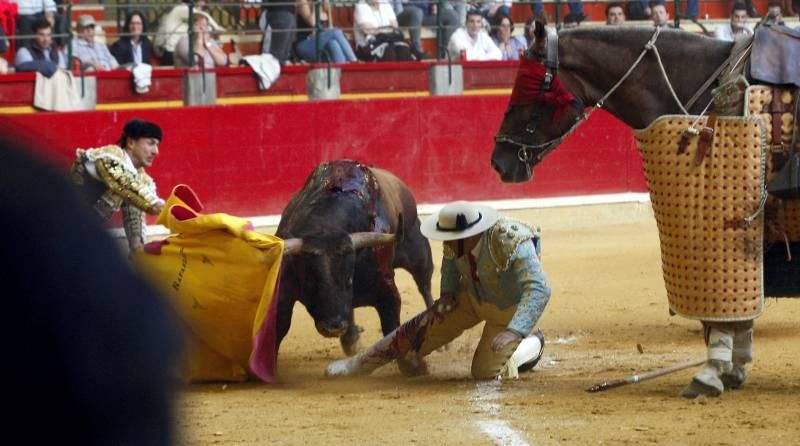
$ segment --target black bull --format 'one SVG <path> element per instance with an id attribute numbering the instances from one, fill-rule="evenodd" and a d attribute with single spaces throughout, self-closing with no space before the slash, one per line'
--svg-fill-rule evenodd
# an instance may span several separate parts
<path id="1" fill-rule="evenodd" d="M 394 280 L 394 268 L 403 268 L 412 275 L 428 308 L 433 304 L 430 290 L 433 267 L 430 245 L 420 232 L 415 199 L 402 181 L 387 171 L 368 167 L 354 161 L 342 160 L 321 164 L 315 169 L 284 210 L 276 235 L 287 241 L 281 276 L 277 318 L 277 340 L 278 348 L 290 328 L 293 306 L 296 301 L 302 302 L 314 320 L 318 333 L 328 337 L 339 337 L 344 352 L 349 355 L 356 353 L 360 330 L 352 318 L 355 307 L 372 306 L 377 310 L 384 336 L 399 326 L 401 299 Z"/>

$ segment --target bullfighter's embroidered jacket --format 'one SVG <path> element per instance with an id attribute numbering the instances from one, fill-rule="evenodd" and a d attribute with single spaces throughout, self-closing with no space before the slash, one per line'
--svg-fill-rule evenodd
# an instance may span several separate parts
<path id="1" fill-rule="evenodd" d="M 476 274 L 478 281 L 474 280 L 469 258 L 466 254 L 458 258 L 453 251 L 445 246 L 442 267 L 441 293 L 455 293 L 461 288 L 465 288 L 477 300 L 493 304 L 503 310 L 516 305 L 516 311 L 507 328 L 525 337 L 530 334 L 542 314 L 551 294 L 549 282 L 540 262 L 540 230 L 520 221 L 503 217 L 498 222 L 482 234 L 476 258 Z"/>
<path id="2" fill-rule="evenodd" d="M 87 201 L 104 220 L 109 220 L 113 213 L 121 209 L 123 213 L 123 224 L 130 245 L 134 241 L 144 242 L 144 213 L 153 206 L 164 201 L 157 196 L 155 183 L 143 168 L 136 169 L 127 153 L 120 146 L 108 145 L 103 147 L 85 150 L 80 148 L 76 152 L 76 159 L 70 170 L 70 178 Z"/>

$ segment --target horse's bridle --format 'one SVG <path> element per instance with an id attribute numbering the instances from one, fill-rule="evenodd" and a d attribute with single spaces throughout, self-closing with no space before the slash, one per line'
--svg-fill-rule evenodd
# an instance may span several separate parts
<path id="1" fill-rule="evenodd" d="M 534 134 L 540 117 L 535 111 L 530 121 L 525 127 L 525 135 L 511 135 L 499 133 L 494 137 L 495 143 L 506 143 L 518 147 L 517 157 L 519 161 L 525 165 L 527 170 L 531 168 L 553 150 L 596 110 L 603 107 L 607 98 L 625 81 L 641 61 L 646 53 L 655 48 L 655 44 L 660 32 L 660 27 L 656 27 L 653 35 L 645 45 L 638 58 L 620 79 L 588 112 L 583 113 L 584 105 L 578 98 L 571 105 L 579 109 L 579 113 L 569 130 L 560 136 L 539 144 L 529 144 L 521 141 L 527 136 Z M 557 74 L 559 62 L 558 51 L 558 34 L 554 29 L 548 30 L 547 53 L 545 62 L 546 71 L 540 92 L 540 96 L 549 91 Z M 529 54 L 534 58 L 541 59 L 538 55 Z"/>

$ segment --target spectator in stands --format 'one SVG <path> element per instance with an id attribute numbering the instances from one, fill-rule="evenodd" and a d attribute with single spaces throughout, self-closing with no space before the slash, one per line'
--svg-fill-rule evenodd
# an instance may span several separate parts
<path id="1" fill-rule="evenodd" d="M 159 25 L 158 30 L 153 43 L 154 49 L 159 58 L 161 65 L 169 66 L 174 64 L 174 52 L 177 44 L 181 37 L 188 34 L 189 28 L 189 4 L 191 0 L 183 0 L 184 4 L 178 5 L 162 16 Z M 208 7 L 206 0 L 195 0 L 193 13 L 199 12 L 207 12 Z M 220 26 L 210 17 L 209 24 L 214 32 L 220 32 L 226 30 Z"/>
<path id="2" fill-rule="evenodd" d="M 329 2 L 325 0 L 320 7 L 320 15 L 319 20 L 321 25 L 324 29 L 320 32 L 319 44 L 323 51 L 321 60 L 327 60 L 339 64 L 358 60 L 351 46 L 341 30 L 333 27 Z M 317 45 L 315 8 L 309 0 L 298 0 L 296 4 L 298 27 L 303 29 L 298 29 L 295 50 L 297 57 L 308 62 L 316 62 L 318 56 Z"/>
<path id="3" fill-rule="evenodd" d="M 494 17 L 491 35 L 494 42 L 500 50 L 502 54 L 502 60 L 519 60 L 520 55 L 527 49 L 527 43 L 524 36 L 513 36 L 514 25 L 511 17 L 499 11 Z"/>
<path id="4" fill-rule="evenodd" d="M 783 18 L 782 10 L 783 8 L 783 3 L 776 1 L 769 1 L 767 8 L 767 15 L 768 13 L 767 23 L 784 26 L 785 24 Z"/>
<path id="5" fill-rule="evenodd" d="M 605 10 L 606 18 L 606 24 L 609 25 L 616 26 L 623 25 L 625 21 L 625 15 L 623 7 L 621 3 L 608 3 Z"/>
<path id="6" fill-rule="evenodd" d="M 489 22 L 491 23 L 497 13 L 503 13 L 510 18 L 511 14 L 511 10 L 512 0 L 483 0 L 481 1 L 475 1 L 469 2 L 472 9 L 478 9 Z"/>
<path id="7" fill-rule="evenodd" d="M 757 10 L 754 6 L 752 0 L 734 0 L 734 6 L 738 3 L 744 3 L 744 6 L 746 11 L 749 16 L 753 18 L 757 18 L 761 17 Z"/>
<path id="8" fill-rule="evenodd" d="M 670 18 L 665 5 L 662 3 L 657 3 L 651 6 L 651 18 L 655 27 L 672 27 L 669 23 Z"/>
<path id="9" fill-rule="evenodd" d="M 7 52 L 9 48 L 8 42 L 5 36 L 5 33 L 2 26 L 0 26 L 0 54 Z M 7 61 L 4 57 L 0 57 L 0 74 L 8 74 L 8 65 Z"/>
<path id="10" fill-rule="evenodd" d="M 562 29 L 570 29 L 579 27 L 581 23 L 582 16 L 575 15 L 570 13 L 565 16 L 563 22 Z"/>
<path id="11" fill-rule="evenodd" d="M 119 65 L 117 61 L 111 53 L 106 45 L 95 41 L 95 28 L 96 24 L 94 16 L 88 15 L 80 15 L 77 22 L 78 39 L 74 39 L 73 57 L 79 59 L 83 67 L 99 71 L 106 71 L 116 69 Z"/>
<path id="12" fill-rule="evenodd" d="M 470 10 L 467 14 L 465 27 L 457 30 L 452 36 L 447 47 L 453 60 L 462 59 L 469 61 L 501 60 L 503 56 L 500 50 L 494 43 L 487 33 L 483 28 L 483 16 L 478 10 Z"/>
<path id="13" fill-rule="evenodd" d="M 437 23 L 438 4 L 434 1 L 400 0 L 392 0 L 393 6 L 399 25 L 408 29 L 412 46 L 412 51 L 418 60 L 431 58 L 431 54 L 424 51 L 421 42 L 421 27 L 435 27 Z M 437 43 L 442 49 L 455 31 L 460 25 L 461 21 L 457 12 L 449 2 L 441 12 L 443 31 L 441 35 L 443 40 Z"/>
<path id="14" fill-rule="evenodd" d="M 730 19 L 729 23 L 720 25 L 715 29 L 715 37 L 720 40 L 729 41 L 733 41 L 739 38 L 749 37 L 753 35 L 753 31 L 748 23 L 747 7 L 742 3 L 735 3 L 731 11 Z"/>
<path id="15" fill-rule="evenodd" d="M 537 17 L 535 16 L 530 16 L 526 21 L 524 29 L 524 37 L 529 48 L 535 40 L 534 29 L 534 23 Z"/>
<path id="16" fill-rule="evenodd" d="M 220 45 L 212 36 L 213 31 L 210 24 L 210 17 L 207 13 L 200 11 L 194 11 L 194 24 L 192 36 L 193 40 L 192 43 L 191 55 L 189 46 L 190 38 L 188 34 L 181 37 L 175 48 L 174 57 L 174 63 L 176 67 L 189 67 L 193 66 L 193 59 L 199 57 L 202 61 L 202 65 L 206 68 L 222 67 L 228 65 L 228 57 Z"/>
<path id="17" fill-rule="evenodd" d="M 32 27 L 35 37 L 31 45 L 19 49 L 16 54 L 15 59 L 16 72 L 39 72 L 49 78 L 60 68 L 67 68 L 66 58 L 63 52 L 53 45 L 52 30 L 52 26 L 48 20 L 42 17 L 33 23 Z"/>
<path id="18" fill-rule="evenodd" d="M 127 14 L 126 20 L 122 31 L 124 34 L 111 47 L 110 52 L 121 65 L 151 64 L 153 57 L 153 45 L 149 39 L 145 34 L 147 30 L 147 25 L 144 15 L 138 11 L 134 11 Z"/>
<path id="19" fill-rule="evenodd" d="M 627 2 L 627 15 L 628 19 L 636 21 L 645 20 L 650 20 L 652 13 L 649 0 L 632 0 Z"/>
<path id="20" fill-rule="evenodd" d="M 590 18 L 584 15 L 582 1 L 568 1 L 569 13 L 579 17 L 582 21 Z M 544 18 L 544 10 L 542 0 L 532 0 L 531 9 L 535 17 L 540 18 Z"/>
<path id="21" fill-rule="evenodd" d="M 18 15 L 16 19 L 16 36 L 28 36 L 34 34 L 33 23 L 42 18 L 46 19 L 51 25 L 51 29 L 58 34 L 62 34 L 66 32 L 66 20 L 58 13 L 54 0 L 13 0 L 18 6 Z M 18 38 L 16 47 L 21 48 L 31 44 L 31 38 Z"/>
<path id="22" fill-rule="evenodd" d="M 354 32 L 356 44 L 356 53 L 359 59 L 366 61 L 378 61 L 409 60 L 412 56 L 411 50 L 405 42 L 403 34 L 398 30 L 398 23 L 393 8 L 387 1 L 377 0 L 368 0 L 357 4 L 354 16 Z"/>
<path id="23" fill-rule="evenodd" d="M 277 59 L 281 65 L 285 64 L 292 56 L 292 46 L 295 39 L 295 30 L 297 26 L 295 3 L 290 0 L 264 0 L 265 6 L 267 26 L 271 29 L 271 33 L 269 49 L 269 53 Z"/>

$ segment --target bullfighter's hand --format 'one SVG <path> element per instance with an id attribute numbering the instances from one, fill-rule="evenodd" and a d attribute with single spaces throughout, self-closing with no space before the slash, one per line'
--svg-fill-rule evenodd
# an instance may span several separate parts
<path id="1" fill-rule="evenodd" d="M 159 215 L 163 210 L 165 205 L 163 202 L 159 202 L 151 206 L 147 211 L 147 212 L 153 215 Z"/>
<path id="2" fill-rule="evenodd" d="M 455 309 L 457 305 L 457 301 L 455 295 L 451 293 L 443 293 L 440 297 L 434 304 L 434 315 L 438 321 L 443 320 L 445 315 Z"/>
<path id="3" fill-rule="evenodd" d="M 492 349 L 495 353 L 499 351 L 506 347 L 509 343 L 520 340 L 521 336 L 517 333 L 509 330 L 505 330 L 497 335 L 492 342 Z"/>

